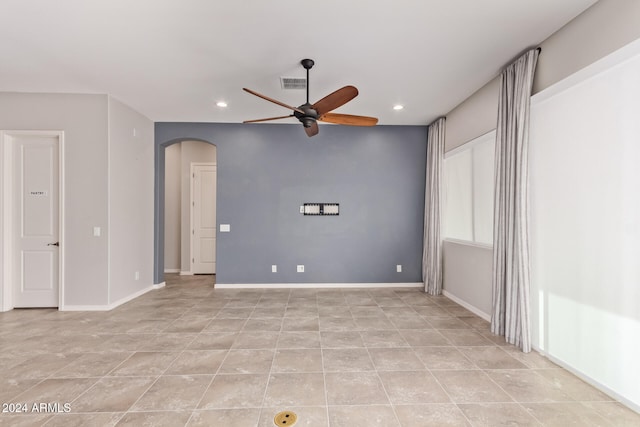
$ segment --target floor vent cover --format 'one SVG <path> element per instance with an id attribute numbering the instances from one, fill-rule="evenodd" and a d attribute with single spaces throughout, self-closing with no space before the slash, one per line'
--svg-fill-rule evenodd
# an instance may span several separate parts
<path id="1" fill-rule="evenodd" d="M 290 411 L 284 411 L 275 415 L 274 420 L 274 424 L 277 426 L 291 426 L 295 424 L 297 420 L 297 416 L 294 412 Z"/>

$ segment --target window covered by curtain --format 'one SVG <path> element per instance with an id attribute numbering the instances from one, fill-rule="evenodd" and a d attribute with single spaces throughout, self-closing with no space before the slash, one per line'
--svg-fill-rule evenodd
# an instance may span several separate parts
<path id="1" fill-rule="evenodd" d="M 443 239 L 490 246 L 493 242 L 493 211 L 495 131 L 491 131 L 449 152 L 445 156 L 443 168 L 444 191 L 443 200 Z"/>
<path id="2" fill-rule="evenodd" d="M 493 294 L 493 307 L 491 329 L 494 334 L 504 335 L 507 342 L 517 345 L 525 352 L 531 351 L 530 310 L 529 289 L 530 285 L 528 224 L 529 220 L 528 191 L 528 144 L 530 99 L 534 73 L 539 51 L 532 49 L 522 56 L 504 70 L 501 76 L 495 155 L 496 169 L 494 217 Z"/>

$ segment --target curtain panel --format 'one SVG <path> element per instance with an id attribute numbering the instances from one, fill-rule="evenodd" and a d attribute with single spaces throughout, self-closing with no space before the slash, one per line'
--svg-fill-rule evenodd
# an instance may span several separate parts
<path id="1" fill-rule="evenodd" d="M 441 232 L 441 200 L 442 172 L 445 138 L 445 117 L 438 119 L 428 127 L 425 193 L 424 226 L 422 271 L 422 277 L 426 292 L 432 295 L 438 295 L 442 293 L 442 255 Z"/>
<path id="2" fill-rule="evenodd" d="M 520 347 L 524 353 L 531 351 L 529 238 L 528 231 L 529 216 L 528 195 L 528 144 L 530 105 L 530 99 L 535 69 L 539 53 L 538 49 L 531 49 L 502 72 L 498 112 L 495 158 L 494 230 L 492 315 L 491 330 L 494 334 L 504 335 L 507 342 Z"/>

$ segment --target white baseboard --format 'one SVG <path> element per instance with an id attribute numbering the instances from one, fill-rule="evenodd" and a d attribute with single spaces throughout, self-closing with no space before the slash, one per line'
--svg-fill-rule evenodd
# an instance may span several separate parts
<path id="1" fill-rule="evenodd" d="M 294 288 L 304 288 L 308 289 L 313 288 L 408 288 L 422 287 L 425 285 L 421 282 L 407 282 L 405 283 L 254 283 L 245 284 L 241 283 L 232 283 L 228 284 L 222 283 L 216 283 L 214 287 L 220 289 L 263 289 L 267 288 L 271 289 Z"/>
<path id="2" fill-rule="evenodd" d="M 448 298 L 470 311 L 485 320 L 491 322 L 491 315 L 486 313 L 474 306 L 468 303 L 452 294 L 445 290 L 442 291 L 444 296 Z"/>
<path id="3" fill-rule="evenodd" d="M 154 290 L 159 289 L 160 289 L 166 286 L 166 282 L 163 281 L 163 282 L 157 284 L 153 284 L 152 287 Z"/>
<path id="4" fill-rule="evenodd" d="M 602 392 L 636 412 L 640 413 L 640 405 L 630 400 L 578 370 L 574 367 L 567 363 L 550 355 L 536 346 L 532 346 L 533 349 L 549 359 L 549 360 L 570 372 Z M 491 316 L 470 304 L 453 295 L 445 290 L 443 290 L 443 295 L 467 309 L 487 321 L 491 321 Z"/>
<path id="5" fill-rule="evenodd" d="M 190 271 L 179 271 L 179 275 L 184 276 L 190 276 L 194 274 Z"/>
<path id="6" fill-rule="evenodd" d="M 549 360 L 570 372 L 600 391 L 606 394 L 615 400 L 626 406 L 630 409 L 640 414 L 640 406 L 639 404 L 628 399 L 584 373 L 578 370 L 574 367 L 560 359 L 556 358 L 535 346 L 531 347 Z"/>
<path id="7" fill-rule="evenodd" d="M 164 269 L 164 273 L 180 273 L 180 269 L 170 269 L 166 268 L 168 269 Z"/>
<path id="8" fill-rule="evenodd" d="M 152 290 L 159 289 L 165 286 L 165 282 L 158 284 L 153 284 L 132 294 L 118 300 L 110 304 L 102 305 L 65 305 L 59 309 L 62 311 L 109 311 L 146 293 Z"/>

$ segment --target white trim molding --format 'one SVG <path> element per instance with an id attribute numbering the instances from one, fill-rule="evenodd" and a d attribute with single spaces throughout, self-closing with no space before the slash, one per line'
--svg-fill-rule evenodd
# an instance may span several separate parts
<path id="1" fill-rule="evenodd" d="M 152 289 L 155 290 L 163 288 L 166 286 L 166 282 L 163 281 L 163 282 L 155 284 L 152 285 Z"/>
<path id="2" fill-rule="evenodd" d="M 115 309 L 115 308 L 143 295 L 150 291 L 156 290 L 161 288 L 165 286 L 165 282 L 150 285 L 143 289 L 110 304 L 104 305 L 64 305 L 64 311 L 109 311 Z"/>
<path id="3" fill-rule="evenodd" d="M 213 288 L 222 289 L 285 289 L 289 288 L 296 289 L 300 288 L 304 289 L 323 288 L 423 288 L 425 283 L 419 282 L 406 282 L 404 283 L 216 283 Z"/>
<path id="4" fill-rule="evenodd" d="M 577 85 L 601 73 L 630 60 L 640 53 L 640 39 L 637 39 L 574 73 L 543 90 L 531 96 L 531 106 L 536 105 L 545 101 L 564 91 Z"/>
<path id="5" fill-rule="evenodd" d="M 610 388 L 573 367 L 571 364 L 567 363 L 560 359 L 556 358 L 535 346 L 531 348 L 536 351 L 548 359 L 552 362 L 565 369 L 584 381 L 600 391 L 618 401 L 629 408 L 638 413 L 640 413 L 640 406 L 636 403 L 626 398 Z"/>
<path id="6" fill-rule="evenodd" d="M 457 297 L 446 290 L 443 289 L 443 295 L 448 298 L 480 317 L 485 320 L 491 322 L 491 315 L 484 312 L 472 305 Z"/>

